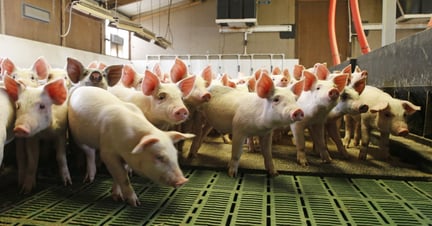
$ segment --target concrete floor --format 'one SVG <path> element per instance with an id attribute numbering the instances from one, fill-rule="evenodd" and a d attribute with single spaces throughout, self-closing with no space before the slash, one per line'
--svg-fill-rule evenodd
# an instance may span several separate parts
<path id="1" fill-rule="evenodd" d="M 329 142 L 329 150 L 333 160 L 330 164 L 321 163 L 320 155 L 311 152 L 312 143 L 307 140 L 306 147 L 309 166 L 303 167 L 297 164 L 296 159 L 296 148 L 287 136 L 287 142 L 273 145 L 273 159 L 277 170 L 283 174 L 301 174 L 331 176 L 351 176 L 349 177 L 364 176 L 374 178 L 416 179 L 427 180 L 432 180 L 432 174 L 424 171 L 420 170 L 418 166 L 407 162 L 409 156 L 400 157 L 392 155 L 391 160 L 381 160 L 378 147 L 372 144 L 370 153 L 366 161 L 357 160 L 358 151 L 358 147 L 347 148 L 351 158 L 346 160 L 337 152 L 336 147 L 332 142 Z M 196 167 L 226 169 L 231 155 L 231 144 L 225 144 L 220 137 L 208 137 L 201 147 L 196 158 L 188 160 L 187 155 L 191 141 L 186 141 L 179 161 L 183 167 L 192 168 Z M 249 152 L 245 144 L 240 161 L 239 172 L 250 170 L 257 170 L 261 171 L 265 169 L 263 158 L 260 152 Z M 391 149 L 391 153 L 395 152 Z M 405 150 L 397 150 L 400 152 Z"/>

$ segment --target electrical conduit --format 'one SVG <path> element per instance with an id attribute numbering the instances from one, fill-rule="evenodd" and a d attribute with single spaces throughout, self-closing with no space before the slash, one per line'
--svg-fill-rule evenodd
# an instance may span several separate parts
<path id="1" fill-rule="evenodd" d="M 357 32 L 357 36 L 361 49 L 362 53 L 365 54 L 369 52 L 370 52 L 370 50 L 367 39 L 362 26 L 361 18 L 359 10 L 358 1 L 356 0 L 350 0 L 350 5 L 352 16 L 352 18 L 356 32 Z"/>
<path id="2" fill-rule="evenodd" d="M 337 42 L 335 28 L 335 18 L 336 6 L 337 0 L 330 0 L 329 10 L 328 21 L 328 29 L 330 45 L 331 52 L 333 61 L 333 65 L 337 65 L 340 64 L 340 56 L 339 54 Z"/>

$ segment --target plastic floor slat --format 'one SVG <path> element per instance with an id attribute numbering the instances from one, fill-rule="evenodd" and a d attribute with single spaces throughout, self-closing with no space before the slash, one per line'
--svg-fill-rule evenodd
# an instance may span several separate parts
<path id="1" fill-rule="evenodd" d="M 131 180 L 134 188 L 141 202 L 141 206 L 132 207 L 123 202 L 114 202 L 111 197 L 111 177 L 100 176 L 91 184 L 75 184 L 71 187 L 66 187 L 43 180 L 39 182 L 40 189 L 30 195 L 17 196 L 17 191 L 0 191 L 0 200 L 5 200 L 5 204 L 0 207 L 0 225 L 169 225 L 432 225 L 432 182 L 399 180 L 297 175 L 282 175 L 272 178 L 260 173 L 241 173 L 235 178 L 228 177 L 225 171 L 199 169 L 186 171 L 185 174 L 190 181 L 179 189 L 158 186 L 147 179 L 135 176 Z"/>

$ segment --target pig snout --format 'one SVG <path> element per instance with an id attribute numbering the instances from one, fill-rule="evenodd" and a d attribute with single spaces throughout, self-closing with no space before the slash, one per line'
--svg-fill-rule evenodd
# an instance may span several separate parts
<path id="1" fill-rule="evenodd" d="M 334 100 L 338 98 L 339 96 L 339 91 L 335 88 L 331 88 L 333 89 L 329 90 L 328 95 L 331 100 Z"/>
<path id="2" fill-rule="evenodd" d="M 23 125 L 19 125 L 15 127 L 13 131 L 14 131 L 14 134 L 18 137 L 28 137 L 30 133 L 30 129 Z"/>
<path id="3" fill-rule="evenodd" d="M 188 110 L 185 108 L 180 108 L 174 111 L 174 116 L 177 121 L 182 121 L 187 119 L 189 114 Z"/>
<path id="4" fill-rule="evenodd" d="M 405 128 L 402 128 L 398 130 L 397 135 L 398 136 L 403 136 L 403 137 L 408 135 L 409 134 L 409 130 Z"/>
<path id="5" fill-rule="evenodd" d="M 211 94 L 207 92 L 208 93 L 204 93 L 201 97 L 202 101 L 206 102 L 210 101 L 211 97 Z"/>
<path id="6" fill-rule="evenodd" d="M 369 109 L 368 105 L 364 104 L 360 105 L 358 109 L 359 113 L 366 113 Z"/>
<path id="7" fill-rule="evenodd" d="M 292 111 L 290 115 L 292 121 L 301 121 L 304 117 L 304 113 L 301 109 L 297 109 L 293 111 Z"/>
<path id="8" fill-rule="evenodd" d="M 90 75 L 90 81 L 94 82 L 92 83 L 97 83 L 101 82 L 103 76 L 102 75 L 100 72 L 95 72 L 97 71 L 93 72 Z"/>
<path id="9" fill-rule="evenodd" d="M 183 185 L 188 182 L 188 179 L 182 176 L 183 177 L 181 177 L 176 181 L 173 183 L 173 187 L 177 188 Z"/>

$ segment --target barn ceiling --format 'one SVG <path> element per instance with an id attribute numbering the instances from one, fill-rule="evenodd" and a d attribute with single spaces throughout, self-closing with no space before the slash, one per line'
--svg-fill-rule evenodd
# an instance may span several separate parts
<path id="1" fill-rule="evenodd" d="M 167 12 L 169 10 L 174 11 L 183 8 L 192 7 L 196 5 L 201 3 L 202 0 L 97 0 L 100 4 L 104 4 L 106 8 L 115 10 L 123 14 L 128 17 L 132 20 L 136 20 L 144 18 L 149 17 L 155 14 L 159 14 Z"/>

